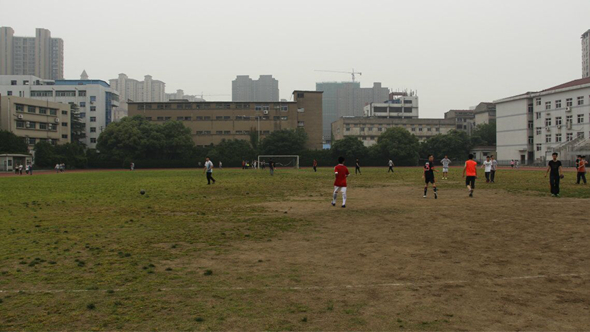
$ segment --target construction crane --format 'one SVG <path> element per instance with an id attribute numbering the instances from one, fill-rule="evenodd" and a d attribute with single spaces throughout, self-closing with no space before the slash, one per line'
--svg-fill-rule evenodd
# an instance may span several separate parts
<path id="1" fill-rule="evenodd" d="M 352 77 L 352 82 L 355 82 L 355 75 L 362 75 L 362 73 L 360 72 L 356 72 L 353 67 L 352 71 L 348 72 L 349 71 L 341 71 L 323 70 L 314 70 L 317 72 L 324 72 L 341 73 L 350 74 Z"/>

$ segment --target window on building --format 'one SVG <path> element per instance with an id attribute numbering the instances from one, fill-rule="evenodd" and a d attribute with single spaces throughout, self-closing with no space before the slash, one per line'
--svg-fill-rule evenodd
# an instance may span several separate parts
<path id="1" fill-rule="evenodd" d="M 297 93 L 297 98 L 304 98 L 304 93 Z"/>
<path id="2" fill-rule="evenodd" d="M 74 97 L 76 96 L 76 92 L 74 91 L 56 91 L 56 97 Z"/>
<path id="3" fill-rule="evenodd" d="M 17 81 L 15 80 L 11 80 L 11 85 L 17 85 Z"/>
<path id="4" fill-rule="evenodd" d="M 555 119 L 555 121 L 556 119 L 555 124 L 558 126 L 562 125 L 562 117 L 556 117 Z"/>
<path id="5" fill-rule="evenodd" d="M 30 129 L 36 129 L 36 123 L 34 122 L 27 122 L 27 128 Z"/>
<path id="6" fill-rule="evenodd" d="M 532 104 L 528 104 L 528 113 L 533 113 L 533 104 L 531 103 Z"/>
<path id="7" fill-rule="evenodd" d="M 68 135 L 66 134 L 62 134 L 62 139 L 67 139 L 68 137 Z"/>
<path id="8" fill-rule="evenodd" d="M 548 127 L 552 125 L 552 123 L 551 118 L 546 118 L 545 121 L 545 126 Z"/>
<path id="9" fill-rule="evenodd" d="M 92 133 L 96 133 L 97 129 L 96 127 L 90 127 L 90 132 Z"/>
<path id="10" fill-rule="evenodd" d="M 164 109 L 164 105 L 162 104 L 158 104 L 157 107 L 157 109 Z"/>
<path id="11" fill-rule="evenodd" d="M 577 97 L 577 105 L 584 105 L 584 96 L 579 96 L 581 97 Z"/>
<path id="12" fill-rule="evenodd" d="M 177 119 L 177 121 L 183 121 L 184 117 L 182 116 L 178 116 Z"/>
<path id="13" fill-rule="evenodd" d="M 583 140 L 584 136 L 584 132 L 577 132 L 577 138 L 582 138 Z"/>
<path id="14" fill-rule="evenodd" d="M 86 102 L 80 102 L 79 105 L 81 107 L 86 107 Z"/>
<path id="15" fill-rule="evenodd" d="M 31 91 L 30 94 L 31 97 L 53 97 L 53 90 L 49 90 L 51 91 Z"/>
<path id="16" fill-rule="evenodd" d="M 216 120 L 223 120 L 223 116 L 216 116 Z"/>
<path id="17" fill-rule="evenodd" d="M 551 102 L 549 101 L 547 102 L 545 102 L 545 108 L 546 110 L 550 110 L 551 108 Z"/>
<path id="18" fill-rule="evenodd" d="M 584 121 L 584 115 L 582 114 L 578 114 L 577 117 L 577 123 L 583 123 Z"/>
<path id="19" fill-rule="evenodd" d="M 286 105 L 281 105 L 280 110 L 283 111 L 288 111 L 288 106 Z"/>
<path id="20" fill-rule="evenodd" d="M 187 109 L 192 109 L 192 107 L 193 105 L 189 103 L 185 103 L 187 104 L 184 104 L 184 108 Z"/>
<path id="21" fill-rule="evenodd" d="M 551 143 L 551 134 L 546 134 L 545 141 L 547 143 Z"/>
<path id="22" fill-rule="evenodd" d="M 541 105 L 541 98 L 537 98 L 535 99 L 536 101 L 536 105 L 539 106 Z"/>
<path id="23" fill-rule="evenodd" d="M 90 102 L 92 103 L 96 102 L 96 96 L 90 96 Z"/>
<path id="24" fill-rule="evenodd" d="M 304 121 L 298 121 L 298 127 L 304 127 Z"/>
<path id="25" fill-rule="evenodd" d="M 96 106 L 91 106 L 90 109 L 91 113 L 92 112 L 96 111 Z"/>
<path id="26" fill-rule="evenodd" d="M 538 112 L 536 114 L 536 119 L 540 119 L 541 118 L 541 114 L 542 113 Z"/>
<path id="27" fill-rule="evenodd" d="M 96 117 L 90 117 L 90 122 L 96 122 Z"/>
<path id="28" fill-rule="evenodd" d="M 211 117 L 209 116 L 204 116 L 203 119 L 204 120 L 209 121 L 207 120 L 211 120 Z"/>
<path id="29" fill-rule="evenodd" d="M 82 90 L 78 91 L 78 96 L 83 97 L 87 96 L 86 95 L 86 91 L 85 90 Z"/>
<path id="30" fill-rule="evenodd" d="M 570 124 L 570 126 L 573 122 L 573 117 L 572 115 L 568 115 L 567 117 L 566 115 L 566 124 Z"/>
<path id="31" fill-rule="evenodd" d="M 68 126 L 68 122 L 61 122 L 61 126 L 63 127 L 67 127 Z"/>
<path id="32" fill-rule="evenodd" d="M 573 105 L 572 98 L 567 98 L 566 101 L 566 105 L 567 107 L 571 107 Z"/>
<path id="33" fill-rule="evenodd" d="M 164 120 L 167 121 L 171 120 L 171 117 L 165 117 Z"/>
<path id="34" fill-rule="evenodd" d="M 542 145 L 540 144 L 536 144 L 536 151 L 541 151 L 542 149 Z"/>
<path id="35" fill-rule="evenodd" d="M 164 121 L 164 117 L 157 117 L 157 121 Z"/>
<path id="36" fill-rule="evenodd" d="M 192 119 L 193 118 L 189 116 L 185 116 L 184 119 L 186 121 L 191 121 Z"/>
<path id="37" fill-rule="evenodd" d="M 561 108 L 561 100 L 556 100 L 555 103 L 556 110 L 557 109 Z"/>
<path id="38" fill-rule="evenodd" d="M 416 130 L 415 126 L 414 128 L 413 126 L 411 129 L 412 132 L 415 132 Z"/>
<path id="39" fill-rule="evenodd" d="M 529 136 L 528 139 L 528 144 L 531 145 L 534 143 L 533 136 Z"/>
<path id="40" fill-rule="evenodd" d="M 573 138 L 573 133 L 566 133 L 566 141 L 568 141 L 568 142 L 572 140 Z"/>
<path id="41" fill-rule="evenodd" d="M 27 112 L 30 113 L 36 113 L 36 107 L 32 106 L 28 106 L 27 108 Z"/>
<path id="42" fill-rule="evenodd" d="M 96 143 L 97 141 L 97 139 L 95 138 L 90 138 L 90 143 Z"/>
<path id="43" fill-rule="evenodd" d="M 39 110 L 39 114 L 47 114 L 48 112 L 47 113 L 47 108 L 40 107 Z"/>
<path id="44" fill-rule="evenodd" d="M 28 138 L 28 144 L 31 145 L 35 145 L 37 141 L 37 139 L 35 138 Z"/>
<path id="45" fill-rule="evenodd" d="M 223 134 L 226 135 L 230 135 L 231 133 L 231 131 L 223 131 Z"/>
<path id="46" fill-rule="evenodd" d="M 528 128 L 531 129 L 532 129 L 534 125 L 533 126 L 533 121 L 528 121 Z"/>
<path id="47" fill-rule="evenodd" d="M 49 114 L 53 116 L 57 115 L 57 109 L 49 109 Z"/>
<path id="48" fill-rule="evenodd" d="M 555 142 L 559 143 L 560 142 L 562 141 L 562 135 L 561 133 L 557 133 L 555 136 Z"/>
<path id="49" fill-rule="evenodd" d="M 223 131 L 216 131 L 217 136 L 218 135 L 222 135 L 223 133 Z"/>
<path id="50" fill-rule="evenodd" d="M 255 105 L 255 110 L 262 110 L 262 105 Z"/>
<path id="51" fill-rule="evenodd" d="M 23 121 L 16 121 L 16 128 L 25 128 L 25 122 Z"/>
<path id="52" fill-rule="evenodd" d="M 68 111 L 64 110 L 62 110 L 61 113 L 63 115 L 67 115 L 68 113 Z"/>
<path id="53" fill-rule="evenodd" d="M 39 129 L 43 130 L 47 130 L 48 128 L 47 123 L 39 123 Z"/>
<path id="54" fill-rule="evenodd" d="M 13 95 L 12 91 L 7 91 L 7 96 L 12 96 Z"/>

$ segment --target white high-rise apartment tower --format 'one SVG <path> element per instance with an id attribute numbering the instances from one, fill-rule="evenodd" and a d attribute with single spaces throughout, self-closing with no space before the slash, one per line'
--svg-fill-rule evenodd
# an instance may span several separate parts
<path id="1" fill-rule="evenodd" d="M 590 29 L 584 33 L 581 37 L 582 51 L 582 67 L 583 71 L 582 76 L 584 78 L 590 77 Z"/>

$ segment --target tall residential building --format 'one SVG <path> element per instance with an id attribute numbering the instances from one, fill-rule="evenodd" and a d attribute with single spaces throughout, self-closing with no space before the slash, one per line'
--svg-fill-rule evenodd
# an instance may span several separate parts
<path id="1" fill-rule="evenodd" d="M 174 93 L 166 93 L 166 101 L 177 100 L 184 100 L 192 102 L 199 101 L 205 101 L 204 99 L 196 95 L 185 95 L 183 90 L 181 89 L 176 89 L 178 90 Z"/>
<path id="2" fill-rule="evenodd" d="M 582 49 L 582 78 L 585 78 L 590 77 L 590 29 L 584 33 L 581 37 Z"/>
<path id="3" fill-rule="evenodd" d="M 110 86 L 118 92 L 120 101 L 119 106 L 114 109 L 113 116 L 113 121 L 117 121 L 128 115 L 128 102 L 162 102 L 168 100 L 165 91 L 165 83 L 158 80 L 153 80 L 152 76 L 148 75 L 144 76 L 144 81 L 129 78 L 125 73 L 120 73 L 116 79 L 109 80 Z"/>
<path id="4" fill-rule="evenodd" d="M 364 106 L 372 102 L 380 103 L 385 102 L 389 99 L 389 89 L 381 86 L 381 83 L 375 82 L 371 88 L 361 88 L 359 82 L 322 82 L 316 84 L 316 91 L 323 91 L 323 131 L 324 141 L 331 142 L 332 129 L 331 124 L 339 118 L 343 116 L 362 116 Z"/>
<path id="5" fill-rule="evenodd" d="M 109 123 L 113 121 L 113 111 L 119 104 L 119 96 L 118 92 L 110 87 L 106 82 L 99 80 L 45 80 L 34 76 L 12 75 L 0 75 L 0 95 L 5 96 L 14 96 L 67 104 L 77 104 L 79 109 L 79 114 L 81 119 L 85 124 L 85 131 L 86 137 L 84 143 L 90 148 L 95 148 L 99 134 L 104 130 Z"/>
<path id="6" fill-rule="evenodd" d="M 568 82 L 539 92 L 529 92 L 519 95 L 502 99 L 496 101 L 497 153 L 499 159 L 508 160 L 517 159 L 523 164 L 542 163 L 551 158 L 552 152 L 558 152 L 561 159 L 565 166 L 571 166 L 571 162 L 577 154 L 585 155 L 590 154 L 590 77 Z"/>
<path id="7" fill-rule="evenodd" d="M 293 92 L 293 101 L 285 102 L 268 102 L 264 101 L 254 102 L 229 102 L 225 101 L 205 102 L 173 101 L 162 103 L 129 103 L 129 116 L 142 115 L 148 120 L 160 123 L 171 120 L 180 121 L 191 130 L 192 137 L 197 146 L 207 146 L 220 143 L 224 139 L 239 139 L 249 141 L 251 131 L 257 131 L 263 138 L 275 131 L 285 129 L 303 129 L 308 135 L 307 148 L 312 149 L 322 149 L 322 93 L 314 91 L 297 91 Z"/>
<path id="8" fill-rule="evenodd" d="M 9 27 L 0 27 L 0 75 L 30 75 L 38 77 L 42 79 L 50 79 L 54 80 L 63 79 L 64 67 L 64 43 L 62 39 L 58 38 L 52 38 L 50 30 L 38 28 L 37 27 L 35 37 L 22 37 L 14 36 L 14 30 Z"/>
<path id="9" fill-rule="evenodd" d="M 257 101 L 272 102 L 279 101 L 279 82 L 270 75 L 260 75 L 259 80 L 253 80 L 247 75 L 238 75 L 234 81 L 232 81 L 232 101 L 237 102 L 252 102 Z"/>

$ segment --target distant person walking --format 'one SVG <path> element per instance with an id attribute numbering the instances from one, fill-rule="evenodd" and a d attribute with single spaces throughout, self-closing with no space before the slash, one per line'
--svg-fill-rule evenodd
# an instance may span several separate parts
<path id="1" fill-rule="evenodd" d="M 427 161 L 424 166 L 423 173 L 422 179 L 423 178 L 425 182 L 424 193 L 423 197 L 427 199 L 427 192 L 429 184 L 430 183 L 432 183 L 434 193 L 434 197 L 436 200 L 438 196 L 437 191 L 436 183 L 435 179 L 434 172 L 438 172 L 434 167 L 434 158 L 433 154 L 428 156 L 428 161 Z"/>
<path id="2" fill-rule="evenodd" d="M 317 172 L 317 167 L 318 163 L 316 159 L 314 159 L 313 162 L 313 168 L 314 172 Z"/>
<path id="3" fill-rule="evenodd" d="M 57 163 L 55 166 L 56 173 L 59 173 L 60 167 L 59 163 L 58 165 Z"/>
<path id="4" fill-rule="evenodd" d="M 451 162 L 451 161 L 446 154 L 444 158 L 444 159 L 441 160 L 441 163 L 443 167 L 443 171 L 442 172 L 443 174 L 442 179 L 448 179 L 449 165 Z"/>
<path id="5" fill-rule="evenodd" d="M 473 193 L 475 188 L 475 181 L 477 178 L 477 162 L 473 160 L 473 154 L 469 154 L 468 159 L 465 164 L 463 172 L 463 177 L 466 178 L 466 186 L 469 192 L 469 197 L 473 197 Z"/>
<path id="6" fill-rule="evenodd" d="M 219 161 L 219 169 L 222 169 L 222 163 L 223 162 Z"/>
<path id="7" fill-rule="evenodd" d="M 242 162 L 242 169 L 246 169 L 246 163 L 244 159 Z"/>
<path id="8" fill-rule="evenodd" d="M 492 166 L 492 161 L 490 160 L 490 156 L 487 156 L 486 159 L 487 160 L 483 162 L 482 167 L 483 168 L 484 168 L 486 180 L 486 184 L 490 182 L 490 178 Z"/>
<path id="9" fill-rule="evenodd" d="M 562 165 L 561 161 L 558 160 L 558 153 L 554 152 L 552 155 L 552 160 L 548 162 L 548 165 L 545 176 L 546 178 L 549 173 L 550 177 L 550 181 L 551 195 L 553 197 L 560 197 L 560 180 L 563 178 Z"/>
<path id="10" fill-rule="evenodd" d="M 29 167 L 29 175 L 33 175 L 33 164 L 30 164 Z"/>
<path id="11" fill-rule="evenodd" d="M 514 169 L 515 163 L 515 161 L 513 160 L 512 159 L 510 164 L 512 169 L 513 167 Z"/>
<path id="12" fill-rule="evenodd" d="M 586 166 L 588 165 L 588 161 L 585 160 L 585 156 L 580 156 L 580 159 L 578 163 L 577 172 L 577 180 L 576 184 L 580 184 L 580 182 L 582 179 L 585 186 L 587 184 L 586 175 Z"/>
<path id="13" fill-rule="evenodd" d="M 135 166 L 134 162 L 131 162 L 130 166 L 130 170 L 133 171 L 134 171 L 135 167 Z"/>
<path id="14" fill-rule="evenodd" d="M 495 183 L 495 176 L 498 164 L 498 163 L 494 156 L 493 155 L 491 156 L 492 164 L 490 177 L 491 183 Z"/>
<path id="15" fill-rule="evenodd" d="M 275 166 L 275 162 L 271 159 L 269 162 L 269 168 L 271 177 L 272 176 L 274 175 Z"/>
<path id="16" fill-rule="evenodd" d="M 213 168 L 213 163 L 211 162 L 209 157 L 207 157 L 206 160 L 204 168 L 204 172 L 206 172 L 207 181 L 208 183 L 206 184 L 210 185 L 212 181 L 214 185 L 216 181 L 215 180 L 212 176 Z"/>
<path id="17" fill-rule="evenodd" d="M 19 168 L 19 175 L 22 175 L 23 173 L 23 165 L 21 165 L 23 164 L 19 165 L 18 170 Z"/>
<path id="18" fill-rule="evenodd" d="M 360 162 L 358 158 L 356 159 L 355 168 L 355 175 L 358 174 L 362 174 L 361 171 L 360 166 Z"/>
<path id="19" fill-rule="evenodd" d="M 25 171 L 28 176 L 29 173 L 30 166 L 28 163 L 25 167 Z"/>
<path id="20" fill-rule="evenodd" d="M 394 172 L 393 168 L 394 164 L 392 160 L 390 159 L 388 162 L 388 173 L 391 172 L 393 173 Z"/>

